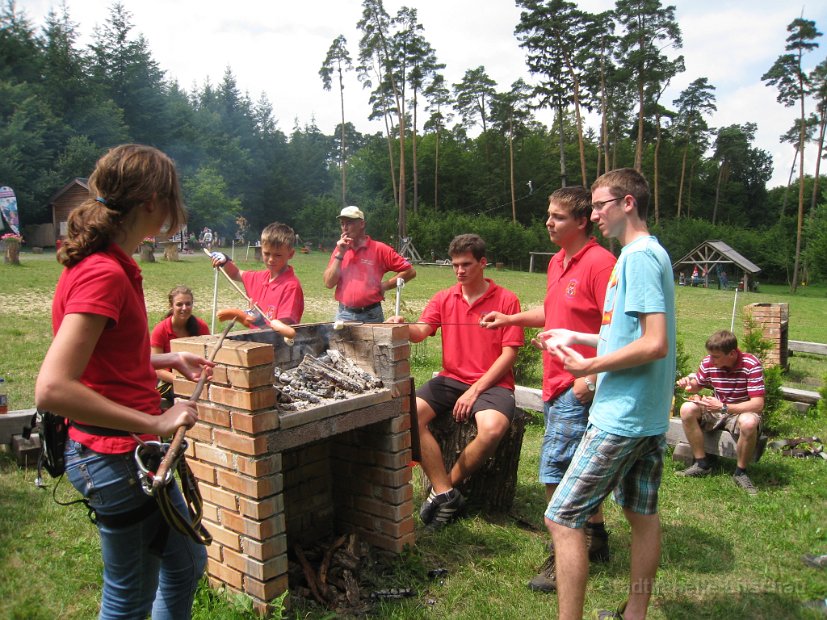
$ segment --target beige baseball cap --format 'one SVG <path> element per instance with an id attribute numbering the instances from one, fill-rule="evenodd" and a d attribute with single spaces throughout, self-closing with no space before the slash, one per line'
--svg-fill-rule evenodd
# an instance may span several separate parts
<path id="1" fill-rule="evenodd" d="M 347 206 L 341 210 L 340 215 L 337 217 L 343 218 L 356 219 L 360 219 L 364 220 L 364 214 L 358 207 L 354 206 Z"/>

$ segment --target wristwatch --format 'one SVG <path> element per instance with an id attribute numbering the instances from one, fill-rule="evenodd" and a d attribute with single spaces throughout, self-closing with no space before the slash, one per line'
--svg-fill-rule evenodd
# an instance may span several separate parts
<path id="1" fill-rule="evenodd" d="M 720 410 L 722 414 L 727 415 L 728 413 L 728 407 L 726 403 L 723 403 Z"/>
<path id="2" fill-rule="evenodd" d="M 587 388 L 590 392 L 595 392 L 596 388 L 596 387 L 595 383 L 591 381 L 588 377 L 584 377 L 584 382 Z"/>

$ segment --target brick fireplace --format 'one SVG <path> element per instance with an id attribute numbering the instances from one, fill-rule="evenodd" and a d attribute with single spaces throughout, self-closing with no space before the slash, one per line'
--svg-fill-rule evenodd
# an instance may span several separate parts
<path id="1" fill-rule="evenodd" d="M 198 479 L 204 502 L 204 523 L 215 539 L 208 549 L 208 576 L 213 587 L 222 585 L 251 597 L 258 611 L 267 612 L 267 603 L 287 589 L 288 550 L 296 544 L 306 544 L 332 533 L 355 533 L 371 545 L 397 553 L 415 542 L 411 483 L 410 382 L 408 327 L 379 324 L 350 326 L 335 332 L 329 323 L 298 326 L 294 347 L 287 346 L 281 336 L 269 330 L 233 332 L 217 354 L 213 379 L 198 402 L 199 422 L 188 433 L 187 461 Z M 362 369 L 382 379 L 382 389 L 296 411 L 281 411 L 273 384 L 274 366 L 287 370 L 298 365 L 306 352 L 316 356 L 328 349 L 339 351 Z M 172 340 L 172 351 L 191 351 L 207 357 L 218 339 L 215 335 Z M 174 390 L 180 396 L 192 395 L 194 383 L 178 378 Z"/>

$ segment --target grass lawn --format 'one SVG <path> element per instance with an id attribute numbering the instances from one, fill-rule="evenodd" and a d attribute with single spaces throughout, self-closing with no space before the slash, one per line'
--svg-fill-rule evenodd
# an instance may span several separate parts
<path id="1" fill-rule="evenodd" d="M 712 477 L 698 480 L 675 477 L 676 465 L 667 458 L 660 496 L 664 535 L 661 565 L 649 617 L 658 619 L 735 618 L 821 618 L 800 608 L 799 602 L 827 595 L 827 572 L 804 567 L 799 558 L 804 552 L 827 553 L 827 461 L 789 459 L 769 450 L 750 473 L 760 492 L 753 498 L 738 490 L 731 480 L 733 462 L 721 462 Z M 382 618 L 547 618 L 556 613 L 556 597 L 531 593 L 525 586 L 544 558 L 547 535 L 541 521 L 545 502 L 535 475 L 542 429 L 537 419 L 527 427 L 520 466 L 517 495 L 511 515 L 498 517 L 473 516 L 433 535 L 418 531 L 418 544 L 395 565 L 387 586 L 414 588 L 415 598 L 381 605 L 375 615 Z M 50 493 L 33 487 L 34 471 L 19 469 L 7 455 L 0 455 L 0 618 L 94 618 L 99 603 L 101 571 L 97 536 L 81 508 L 56 506 Z M 33 407 L 33 382 L 51 336 L 50 300 L 60 269 L 52 255 L 22 254 L 20 268 L 0 264 L 0 376 L 6 377 L 12 409 Z M 160 319 L 166 308 L 166 292 L 176 284 L 188 284 L 196 295 L 196 313 L 210 323 L 214 279 L 205 255 L 186 255 L 181 262 L 142 264 L 150 326 Z M 730 327 L 735 294 L 716 290 L 679 287 L 677 291 L 678 327 L 693 366 L 702 358 L 704 340 L 712 330 Z M 790 302 L 790 339 L 827 342 L 825 288 L 808 287 L 791 297 L 786 287 L 761 285 L 761 293 L 738 294 L 735 333 L 742 335 L 741 306 L 756 302 Z M 616 606 L 624 597 L 629 564 L 630 531 L 615 503 L 608 501 L 606 511 L 613 556 L 608 564 L 593 567 L 586 600 L 587 617 L 599 608 Z M 336 308 L 331 294 L 320 282 L 327 255 L 298 253 L 293 262 L 306 294 L 305 322 L 330 320 Z M 455 282 L 449 267 L 421 266 L 418 277 L 402 290 L 405 317 L 415 320 L 432 293 Z M 491 270 L 490 277 L 518 293 L 524 308 L 540 305 L 544 292 L 544 274 Z M 201 590 L 195 605 L 196 618 L 251 618 L 243 602 Z M 827 361 L 811 356 L 794 356 L 785 384 L 816 390 L 827 371 Z M 827 419 L 790 413 L 780 419 L 781 436 L 817 435 L 827 439 Z M 419 383 L 440 365 L 439 341 L 433 338 L 412 348 L 412 369 Z M 219 281 L 218 307 L 241 307 L 243 302 L 228 284 Z M 332 618 L 315 609 L 288 612 L 290 618 Z M 57 491 L 58 498 L 73 499 L 74 491 L 65 481 Z M 448 575 L 429 581 L 427 570 L 446 567 Z M 415 475 L 415 502 L 421 500 L 419 476 Z M 241 268 L 256 269 L 256 263 L 239 260 Z M 386 314 L 392 313 L 393 297 L 385 303 Z"/>

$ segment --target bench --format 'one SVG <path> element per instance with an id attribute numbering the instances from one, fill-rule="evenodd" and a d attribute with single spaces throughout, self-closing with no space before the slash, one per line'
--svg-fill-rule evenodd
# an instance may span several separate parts
<path id="1" fill-rule="evenodd" d="M 732 434 L 725 430 L 704 432 L 704 446 L 707 454 L 725 458 L 737 459 L 736 441 Z M 667 444 L 674 447 L 673 456 L 674 460 L 690 465 L 693 461 L 693 455 L 687 439 L 684 432 L 681 419 L 673 417 L 669 421 L 669 428 L 666 433 Z M 753 462 L 758 462 L 764 451 L 768 440 L 767 436 L 762 434 L 757 441 Z"/>

